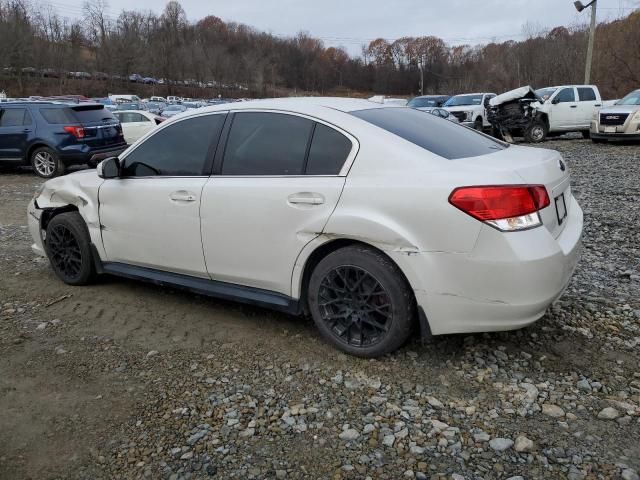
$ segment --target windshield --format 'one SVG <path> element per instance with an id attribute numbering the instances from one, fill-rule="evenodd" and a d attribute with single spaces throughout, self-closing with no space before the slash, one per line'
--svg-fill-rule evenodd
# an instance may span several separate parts
<path id="1" fill-rule="evenodd" d="M 460 106 L 477 105 L 481 105 L 483 95 L 482 94 L 478 95 L 461 95 L 455 96 L 449 99 L 444 105 L 446 107 Z"/>
<path id="2" fill-rule="evenodd" d="M 408 106 L 414 108 L 433 107 L 437 106 L 438 102 L 436 98 L 422 98 L 418 97 L 411 100 L 407 105 Z"/>
<path id="3" fill-rule="evenodd" d="M 617 105 L 640 105 L 640 90 L 635 90 L 637 91 L 632 92 L 619 101 L 618 100 Z"/>
<path id="4" fill-rule="evenodd" d="M 549 88 L 544 88 L 536 90 L 535 94 L 544 101 L 548 100 L 553 94 L 557 89 L 552 87 L 547 87 Z"/>
<path id="5" fill-rule="evenodd" d="M 475 157 L 496 152 L 508 147 L 505 144 L 468 128 L 458 125 L 437 116 L 410 108 L 377 108 L 350 112 L 355 116 L 402 138 L 435 154 L 450 160 L 469 157 Z"/>

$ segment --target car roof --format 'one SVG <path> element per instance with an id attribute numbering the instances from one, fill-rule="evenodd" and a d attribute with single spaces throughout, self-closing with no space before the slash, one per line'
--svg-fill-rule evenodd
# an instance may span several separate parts
<path id="1" fill-rule="evenodd" d="M 363 99 L 348 98 L 342 97 L 289 97 L 281 98 L 253 100 L 242 102 L 234 102 L 202 107 L 196 111 L 201 113 L 232 110 L 233 111 L 257 109 L 290 110 L 303 112 L 309 110 L 317 109 L 318 107 L 341 111 L 347 113 L 360 110 L 386 108 L 407 108 L 402 106 L 391 104 L 384 104 Z"/>

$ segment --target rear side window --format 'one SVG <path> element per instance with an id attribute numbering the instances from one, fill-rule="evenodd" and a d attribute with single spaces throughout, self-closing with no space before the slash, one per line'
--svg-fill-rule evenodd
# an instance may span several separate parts
<path id="1" fill-rule="evenodd" d="M 142 143 L 124 159 L 123 176 L 130 177 L 161 176 L 200 176 L 205 175 L 204 168 L 212 142 L 217 142 L 223 127 L 226 115 L 221 114 L 189 118 L 175 123 L 157 132 Z"/>
<path id="2" fill-rule="evenodd" d="M 69 110 L 65 108 L 39 108 L 40 113 L 45 120 L 50 124 L 63 124 L 76 123 L 77 121 L 73 116 Z"/>
<path id="3" fill-rule="evenodd" d="M 469 157 L 474 157 L 492 153 L 507 148 L 507 145 L 468 128 L 457 125 L 450 121 L 425 112 L 409 108 L 376 108 L 351 112 L 351 114 L 398 136 L 435 154 L 450 160 Z"/>
<path id="4" fill-rule="evenodd" d="M 584 87 L 578 87 L 577 89 L 578 91 L 579 101 L 596 101 L 596 96 L 594 91 L 592 88 Z"/>
<path id="5" fill-rule="evenodd" d="M 352 143 L 349 139 L 339 132 L 322 124 L 316 124 L 310 149 L 305 173 L 309 175 L 338 175 L 352 148 Z"/>
<path id="6" fill-rule="evenodd" d="M 31 118 L 28 113 L 26 109 L 20 108 L 10 108 L 2 111 L 0 117 L 0 127 L 9 127 L 27 125 L 31 123 Z"/>
<path id="7" fill-rule="evenodd" d="M 314 122 L 308 119 L 286 114 L 257 112 L 246 112 L 235 114 L 225 150 L 221 175 L 302 175 L 304 170 L 304 163 L 308 144 Z"/>
<path id="8" fill-rule="evenodd" d="M 574 102 L 575 100 L 575 96 L 574 89 L 572 88 L 566 88 L 561 90 L 558 94 L 555 100 L 559 103 L 570 102 Z"/>
<path id="9" fill-rule="evenodd" d="M 99 107 L 91 106 L 71 107 L 73 114 L 77 119 L 81 123 L 90 123 L 101 122 L 111 120 L 115 120 L 113 114 L 108 110 L 104 108 L 101 104 Z"/>

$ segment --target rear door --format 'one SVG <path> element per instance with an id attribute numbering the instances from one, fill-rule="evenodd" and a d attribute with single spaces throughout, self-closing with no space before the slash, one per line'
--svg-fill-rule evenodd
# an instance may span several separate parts
<path id="1" fill-rule="evenodd" d="M 307 243 L 320 234 L 337 203 L 345 182 L 345 168 L 353 159 L 357 150 L 357 143 L 354 138 L 335 128 L 297 114 L 261 111 L 234 113 L 225 147 L 218 150 L 213 175 L 203 189 L 201 215 L 204 254 L 211 279 L 269 290 L 290 296 L 293 267 L 298 254 Z"/>
<path id="2" fill-rule="evenodd" d="M 597 103 L 601 103 L 597 99 L 596 93 L 593 87 L 587 86 L 585 87 L 577 87 L 578 101 L 578 105 L 576 117 L 577 117 L 577 124 L 585 130 L 589 129 L 594 110 Z"/>
<path id="3" fill-rule="evenodd" d="M 568 130 L 575 129 L 578 123 L 577 104 L 577 99 L 574 87 L 566 87 L 560 89 L 552 100 L 553 107 L 551 110 L 549 121 L 551 130 Z"/>
<path id="4" fill-rule="evenodd" d="M 19 161 L 25 158 L 28 140 L 35 128 L 32 118 L 27 108 L 19 108 L 13 107 L 0 109 L 0 158 L 4 160 L 14 160 Z"/>

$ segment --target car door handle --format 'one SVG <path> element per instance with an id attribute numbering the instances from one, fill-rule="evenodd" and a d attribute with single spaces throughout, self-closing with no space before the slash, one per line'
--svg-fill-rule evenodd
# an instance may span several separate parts
<path id="1" fill-rule="evenodd" d="M 571 105 L 570 108 L 577 108 L 577 105 Z"/>
<path id="2" fill-rule="evenodd" d="M 194 202 L 196 199 L 196 195 L 190 192 L 183 190 L 179 190 L 181 191 L 177 191 L 170 193 L 169 197 L 172 201 L 181 202 Z"/>
<path id="3" fill-rule="evenodd" d="M 601 107 L 601 104 L 594 104 L 595 107 Z"/>
<path id="4" fill-rule="evenodd" d="M 27 128 L 23 129 L 23 131 L 24 133 L 28 133 L 32 131 L 31 129 Z"/>
<path id="5" fill-rule="evenodd" d="M 291 204 L 301 204 L 318 205 L 323 204 L 325 200 L 323 196 L 319 193 L 307 192 L 298 192 L 288 196 L 288 202 Z"/>

